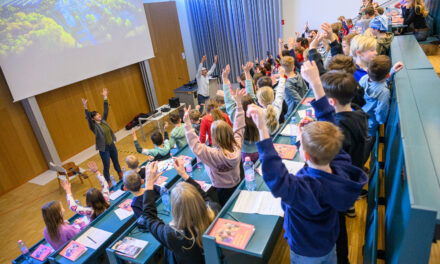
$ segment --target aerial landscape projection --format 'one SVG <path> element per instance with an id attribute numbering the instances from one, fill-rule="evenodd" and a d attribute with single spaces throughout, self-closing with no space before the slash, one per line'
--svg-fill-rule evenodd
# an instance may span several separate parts
<path id="1" fill-rule="evenodd" d="M 91 46 L 123 38 L 129 38 L 145 32 L 145 13 L 141 6 L 133 4 L 133 1 L 117 0 L 87 0 L 83 1 L 69 0 L 0 0 L 0 56 L 21 56 L 30 52 L 42 52 L 57 53 L 66 49 Z"/>

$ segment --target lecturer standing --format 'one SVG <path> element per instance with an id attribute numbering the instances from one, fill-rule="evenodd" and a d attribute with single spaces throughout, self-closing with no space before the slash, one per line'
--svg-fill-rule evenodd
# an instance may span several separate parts
<path id="1" fill-rule="evenodd" d="M 210 77 L 213 73 L 216 67 L 218 56 L 216 55 L 214 59 L 214 63 L 211 67 L 209 71 L 204 67 L 203 66 L 203 65 L 206 60 L 206 55 L 204 55 L 199 65 L 196 77 L 198 88 L 198 92 L 197 90 L 198 96 L 197 95 L 198 100 L 198 104 L 202 106 L 201 107 L 200 111 L 202 114 L 205 101 L 209 99 L 209 81 Z"/>
<path id="2" fill-rule="evenodd" d="M 110 165 L 110 159 L 112 160 L 114 168 L 117 171 L 120 181 L 122 177 L 122 173 L 120 165 L 118 159 L 118 153 L 115 144 L 116 138 L 112 130 L 106 121 L 107 119 L 109 107 L 107 96 L 108 95 L 108 91 L 105 87 L 102 92 L 104 99 L 104 111 L 102 116 L 96 111 L 89 112 L 87 106 L 87 99 L 82 98 L 82 102 L 85 110 L 86 119 L 88 120 L 89 127 L 91 131 L 95 134 L 96 144 L 96 149 L 98 150 L 103 163 L 104 168 L 103 170 L 105 179 L 109 184 L 109 186 L 112 186 L 109 173 Z"/>

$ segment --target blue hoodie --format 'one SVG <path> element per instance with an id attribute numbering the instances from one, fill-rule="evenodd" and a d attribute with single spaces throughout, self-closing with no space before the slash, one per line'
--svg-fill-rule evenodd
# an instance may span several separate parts
<path id="1" fill-rule="evenodd" d="M 275 197 L 281 197 L 283 209 L 285 213 L 284 221 L 285 237 L 291 249 L 297 254 L 309 257 L 320 257 L 329 253 L 335 245 L 339 232 L 339 226 L 338 213 L 347 210 L 353 205 L 360 193 L 364 184 L 368 181 L 366 174 L 359 168 L 352 165 L 350 156 L 341 149 L 330 164 L 333 174 L 308 167 L 304 167 L 295 175 L 289 174 L 281 159 L 275 150 L 271 138 L 256 143 L 262 165 L 263 178 Z M 320 100 L 311 102 L 318 120 L 335 123 L 335 110 L 328 102 L 327 98 L 323 96 Z"/>
<path id="2" fill-rule="evenodd" d="M 368 136 L 375 136 L 379 125 L 385 123 L 387 119 L 389 111 L 391 94 L 387 86 L 387 82 L 380 82 L 370 81 L 368 75 L 366 75 L 360 79 L 359 84 L 363 87 L 365 92 L 364 97 L 366 104 L 362 107 L 363 111 L 369 115 L 368 124 Z"/>

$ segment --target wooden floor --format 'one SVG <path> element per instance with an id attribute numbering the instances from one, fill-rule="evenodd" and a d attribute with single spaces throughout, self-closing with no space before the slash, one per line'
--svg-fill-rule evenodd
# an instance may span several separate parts
<path id="1" fill-rule="evenodd" d="M 43 237 L 43 233 L 44 225 L 41 214 L 41 206 L 48 202 L 55 200 L 61 200 L 66 210 L 65 220 L 73 215 L 72 211 L 68 210 L 64 192 L 59 188 L 57 180 L 54 180 L 44 186 L 27 183 L 0 197 L 0 241 L 0 263 L 9 263 L 20 254 L 17 246 L 17 242 L 20 238 L 29 246 L 33 245 Z M 347 227 L 349 243 L 349 258 L 351 263 L 362 263 L 362 247 L 364 243 L 365 223 L 367 206 L 366 199 L 356 201 L 355 205 L 357 214 L 356 218 L 347 218 Z M 129 136 L 116 143 L 119 153 L 119 159 L 121 166 L 125 165 L 125 157 L 129 154 L 135 154 L 143 161 L 146 157 L 136 153 L 131 136 Z M 290 263 L 290 256 L 289 249 L 285 240 L 280 237 L 272 257 L 269 263 Z M 75 198 L 80 200 L 84 205 L 85 201 L 84 194 L 90 187 L 88 180 L 81 184 L 78 178 L 72 181 L 72 191 Z M 438 243 L 432 245 L 430 264 L 440 263 L 440 244 Z M 440 56 L 430 56 L 429 58 L 440 74 Z M 379 230 L 379 234 L 381 238 L 379 241 L 379 249 L 384 249 L 384 231 L 382 226 Z M 102 165 L 99 155 L 96 155 L 89 160 L 96 161 L 101 171 Z M 93 186 L 100 188 L 97 179 L 92 175 L 90 174 Z M 152 143 L 140 140 L 142 147 L 152 147 Z M 378 213 L 382 223 L 384 218 L 384 211 L 382 208 Z M 85 169 L 87 161 L 79 165 Z M 111 174 L 116 176 L 116 172 L 111 167 Z M 138 136 L 140 139 L 140 132 Z"/>

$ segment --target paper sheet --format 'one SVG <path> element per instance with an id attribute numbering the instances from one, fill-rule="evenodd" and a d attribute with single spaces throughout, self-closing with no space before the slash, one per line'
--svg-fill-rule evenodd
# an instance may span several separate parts
<path id="1" fill-rule="evenodd" d="M 288 126 L 287 124 L 283 130 L 282 129 L 281 135 L 286 136 L 297 136 L 298 132 L 298 126 L 294 124 L 288 124 Z"/>
<path id="2" fill-rule="evenodd" d="M 81 235 L 81 236 L 75 241 L 89 248 L 95 249 L 95 250 L 105 242 L 112 234 L 112 233 L 97 228 L 91 227 Z"/>
<path id="3" fill-rule="evenodd" d="M 266 215 L 271 215 L 284 216 L 284 212 L 281 207 L 281 198 L 275 198 L 270 192 L 262 191 L 250 191 L 242 190 L 238 198 L 232 211 L 235 212 L 246 213 L 253 214 L 254 213 Z"/>
<path id="4" fill-rule="evenodd" d="M 120 220 L 124 220 L 125 218 L 129 217 L 134 214 L 133 211 L 128 211 L 124 209 L 120 208 L 119 208 L 115 210 L 114 211 L 114 212 L 118 217 Z"/>
<path id="5" fill-rule="evenodd" d="M 115 200 L 123 194 L 126 192 L 124 191 L 119 189 L 111 193 L 110 194 L 109 196 L 110 200 Z"/>
<path id="6" fill-rule="evenodd" d="M 289 172 L 290 173 L 296 175 L 296 174 L 300 169 L 304 167 L 305 163 L 303 162 L 299 162 L 288 160 L 282 160 L 286 167 Z"/>

